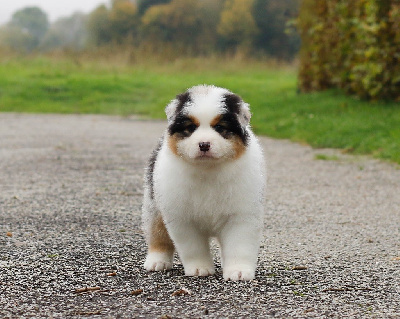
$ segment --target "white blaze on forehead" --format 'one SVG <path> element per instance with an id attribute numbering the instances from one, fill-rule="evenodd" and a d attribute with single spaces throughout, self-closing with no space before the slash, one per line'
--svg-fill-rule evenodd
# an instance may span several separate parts
<path id="1" fill-rule="evenodd" d="M 219 87 L 202 85 L 200 86 L 196 86 L 190 89 L 189 90 L 191 101 L 187 106 L 185 113 L 195 117 L 199 120 L 201 124 L 210 123 L 216 116 L 226 112 L 224 105 L 224 95 L 230 93 L 228 90 Z"/>

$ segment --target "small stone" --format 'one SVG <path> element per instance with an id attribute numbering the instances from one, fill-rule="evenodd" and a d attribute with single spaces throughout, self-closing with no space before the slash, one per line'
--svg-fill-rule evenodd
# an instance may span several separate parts
<path id="1" fill-rule="evenodd" d="M 300 266 L 295 266 L 291 269 L 294 270 L 307 270 L 308 268 L 309 267 L 298 265 Z"/>
<path id="2" fill-rule="evenodd" d="M 96 291 L 102 289 L 99 287 L 82 287 L 84 288 L 79 288 L 75 290 L 75 293 L 80 293 L 89 292 Z"/>

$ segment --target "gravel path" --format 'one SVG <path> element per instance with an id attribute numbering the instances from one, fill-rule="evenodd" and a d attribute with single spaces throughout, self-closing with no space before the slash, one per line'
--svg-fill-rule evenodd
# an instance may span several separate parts
<path id="1" fill-rule="evenodd" d="M 264 237 L 255 281 L 249 282 L 224 282 L 218 259 L 216 276 L 206 278 L 186 278 L 181 265 L 177 260 L 172 271 L 161 273 L 146 273 L 142 268 L 145 250 L 140 218 L 143 167 L 166 123 L 159 121 L 140 121 L 128 117 L 0 114 L 0 318 L 47 317 L 144 318 L 230 318 L 251 317 L 308 318 L 347 317 L 400 318 L 400 170 L 394 166 L 362 157 L 350 157 L 331 150 L 315 150 L 285 141 L 261 138 L 268 162 L 268 186 Z M 337 160 L 316 160 L 316 154 L 336 154 Z M 98 286 L 98 290 L 79 292 L 75 289 Z"/>

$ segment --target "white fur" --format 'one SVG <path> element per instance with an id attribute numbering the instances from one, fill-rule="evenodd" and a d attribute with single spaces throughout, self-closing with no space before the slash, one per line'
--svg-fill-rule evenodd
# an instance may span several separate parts
<path id="1" fill-rule="evenodd" d="M 200 126 L 191 136 L 178 143 L 179 156 L 173 153 L 168 144 L 168 131 L 166 133 L 154 167 L 154 200 L 150 199 L 148 186 L 145 190 L 143 213 L 146 231 L 148 235 L 152 217 L 160 211 L 169 234 L 173 241 L 184 267 L 186 275 L 210 275 L 214 273 L 214 265 L 209 246 L 209 239 L 214 236 L 220 244 L 224 280 L 250 280 L 254 278 L 262 227 L 263 205 L 263 192 L 265 180 L 263 155 L 260 145 L 248 126 L 249 142 L 243 154 L 235 159 L 232 143 L 218 134 L 209 124 L 214 117 L 224 111 L 221 96 L 229 90 L 212 87 L 194 87 L 191 92 L 194 103 L 187 108 L 188 114 L 196 117 L 200 122 Z M 149 253 L 144 266 L 148 270 L 160 270 L 172 268 L 172 256 L 158 253 Z M 207 157 L 203 158 L 198 146 L 200 142 L 210 142 L 211 148 Z M 173 121 L 173 109 L 177 103 L 171 102 L 166 111 L 169 121 Z M 242 103 L 243 112 L 250 118 L 248 104 Z"/>

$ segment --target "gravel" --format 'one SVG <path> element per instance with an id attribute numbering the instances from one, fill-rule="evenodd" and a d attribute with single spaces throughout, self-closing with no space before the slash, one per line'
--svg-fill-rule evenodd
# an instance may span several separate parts
<path id="1" fill-rule="evenodd" d="M 7 318 L 216 318 L 267 317 L 290 318 L 364 317 L 383 318 L 400 318 L 400 169 L 394 165 L 373 160 L 367 157 L 352 157 L 333 150 L 314 150 L 306 146 L 265 138 L 261 139 L 267 157 L 268 179 L 264 234 L 255 281 L 247 282 L 223 282 L 219 259 L 216 255 L 216 276 L 204 278 L 185 277 L 182 266 L 176 258 L 172 271 L 148 274 L 142 268 L 146 250 L 142 231 L 140 214 L 143 169 L 151 151 L 165 127 L 165 122 L 103 116 L 0 114 L 0 318 Z"/>

